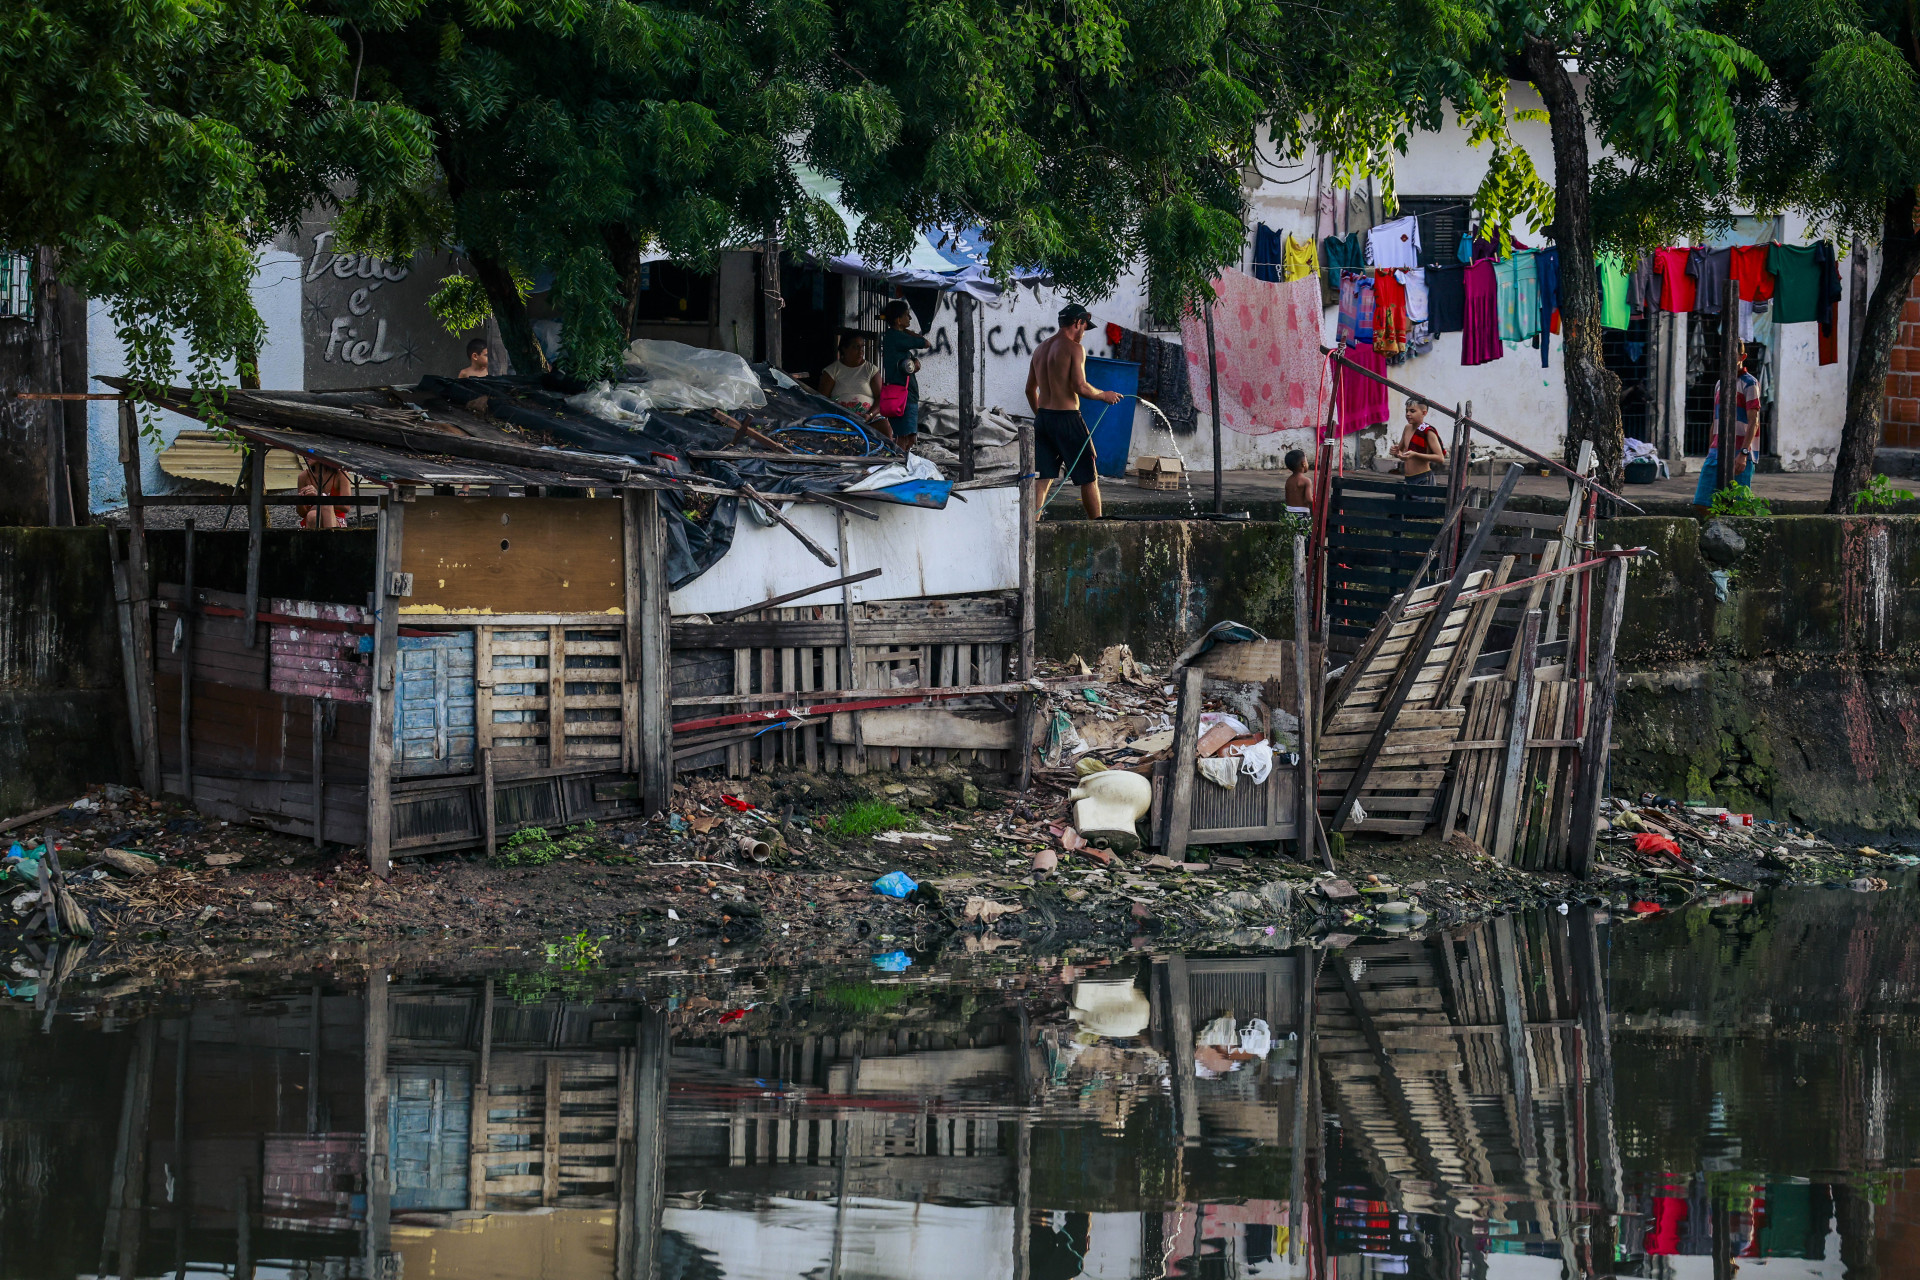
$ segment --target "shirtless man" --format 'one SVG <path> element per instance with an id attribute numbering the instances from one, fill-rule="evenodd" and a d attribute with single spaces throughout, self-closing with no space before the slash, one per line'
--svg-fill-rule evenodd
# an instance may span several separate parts
<path id="1" fill-rule="evenodd" d="M 1025 393 L 1035 418 L 1035 454 L 1037 475 L 1036 520 L 1043 513 L 1051 490 L 1063 467 L 1080 490 L 1083 507 L 1088 518 L 1099 519 L 1103 513 L 1091 435 L 1078 406 L 1083 396 L 1114 405 L 1123 398 L 1118 392 L 1097 390 L 1085 380 L 1086 353 L 1081 340 L 1092 324 L 1091 312 L 1078 304 L 1070 304 L 1058 313 L 1059 330 L 1037 346 L 1032 357 Z"/>

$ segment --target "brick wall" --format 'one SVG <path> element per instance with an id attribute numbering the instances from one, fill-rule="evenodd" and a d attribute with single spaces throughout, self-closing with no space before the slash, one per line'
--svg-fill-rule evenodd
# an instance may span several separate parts
<path id="1" fill-rule="evenodd" d="M 1904 306 L 1900 331 L 1892 356 L 1891 371 L 1887 380 L 1884 413 L 1883 444 L 1890 447 L 1920 448 L 1920 278 L 1916 278 Z"/>

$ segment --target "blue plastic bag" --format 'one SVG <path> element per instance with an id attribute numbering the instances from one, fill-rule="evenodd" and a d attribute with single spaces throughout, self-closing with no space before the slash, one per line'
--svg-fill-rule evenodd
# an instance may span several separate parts
<path id="1" fill-rule="evenodd" d="M 897 950 L 872 957 L 872 963 L 881 970 L 894 973 L 903 972 L 911 966 L 913 960 L 903 950 Z"/>
<path id="2" fill-rule="evenodd" d="M 873 887 L 878 893 L 898 899 L 904 899 L 920 886 L 903 872 L 895 870 L 886 874 L 874 882 Z"/>

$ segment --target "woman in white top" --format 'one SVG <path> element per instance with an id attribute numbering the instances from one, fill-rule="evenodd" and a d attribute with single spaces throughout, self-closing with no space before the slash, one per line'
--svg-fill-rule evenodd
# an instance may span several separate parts
<path id="1" fill-rule="evenodd" d="M 840 404 L 868 413 L 873 410 L 881 377 L 881 369 L 866 358 L 865 338 L 856 333 L 847 333 L 842 338 L 837 361 L 823 369 L 818 381 L 818 391 Z"/>

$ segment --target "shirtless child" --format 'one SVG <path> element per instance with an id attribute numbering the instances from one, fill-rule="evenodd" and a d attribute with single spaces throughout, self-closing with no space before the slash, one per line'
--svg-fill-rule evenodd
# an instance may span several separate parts
<path id="1" fill-rule="evenodd" d="M 1036 520 L 1043 513 L 1052 487 L 1064 467 L 1079 489 L 1087 518 L 1101 518 L 1102 504 L 1090 432 L 1080 412 L 1080 398 L 1091 398 L 1113 405 L 1123 398 L 1118 392 L 1098 390 L 1087 383 L 1085 373 L 1086 352 L 1081 340 L 1093 322 L 1089 311 L 1078 304 L 1070 304 L 1058 314 L 1059 330 L 1040 344 L 1032 356 L 1026 394 L 1035 420 L 1035 454 L 1037 475 Z"/>
<path id="2" fill-rule="evenodd" d="M 1307 456 L 1304 450 L 1297 448 L 1289 451 L 1284 460 L 1290 474 L 1285 487 L 1286 510 L 1291 514 L 1312 515 L 1313 487 Z"/>

